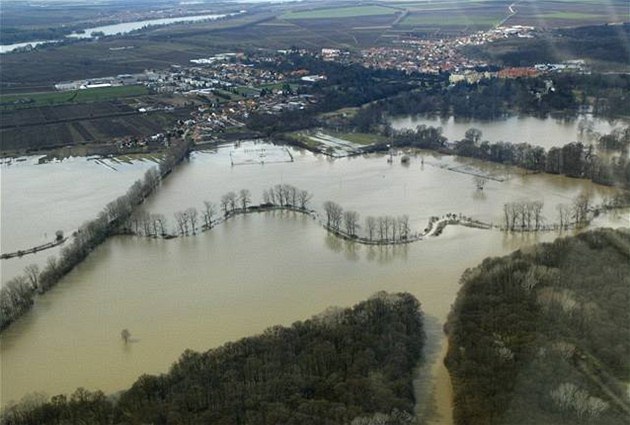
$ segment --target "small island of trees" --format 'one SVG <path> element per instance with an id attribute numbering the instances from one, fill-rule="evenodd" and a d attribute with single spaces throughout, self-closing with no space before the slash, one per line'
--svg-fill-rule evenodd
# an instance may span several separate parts
<path id="1" fill-rule="evenodd" d="M 309 320 L 298 322 L 287 328 L 279 326 L 269 328 L 261 335 L 243 339 L 203 353 L 186 350 L 166 375 L 142 376 L 130 388 L 115 399 L 106 397 L 101 391 L 91 392 L 79 388 L 70 396 L 60 395 L 35 403 L 13 405 L 5 410 L 1 423 L 8 425 L 87 424 L 331 424 L 351 424 L 355 425 L 388 424 L 394 425 L 413 424 L 414 393 L 412 383 L 414 371 L 421 359 L 425 337 L 419 302 L 410 293 L 389 294 L 381 292 L 349 309 L 332 308 Z"/>

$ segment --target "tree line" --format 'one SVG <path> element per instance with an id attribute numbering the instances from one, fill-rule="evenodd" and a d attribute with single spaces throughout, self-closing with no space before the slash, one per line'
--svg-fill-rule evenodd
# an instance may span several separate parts
<path id="1" fill-rule="evenodd" d="M 263 203 L 256 205 L 252 204 L 252 195 L 248 188 L 237 191 L 230 191 L 222 195 L 218 205 L 210 201 L 203 201 L 203 207 L 199 210 L 193 207 L 178 211 L 173 214 L 175 225 L 174 229 L 169 230 L 169 224 L 164 215 L 138 211 L 130 215 L 123 223 L 120 228 L 120 232 L 124 233 L 150 237 L 170 238 L 176 235 L 182 236 L 195 235 L 199 232 L 209 230 L 221 222 L 235 215 L 277 207 L 292 209 L 310 213 L 309 207 L 312 197 L 311 193 L 288 184 L 278 184 L 262 192 Z"/>
<path id="2" fill-rule="evenodd" d="M 262 204 L 252 204 L 252 196 L 250 190 L 230 191 L 222 195 L 219 205 L 209 201 L 204 201 L 202 210 L 192 207 L 174 213 L 175 227 L 171 233 L 166 219 L 163 215 L 139 211 L 129 215 L 120 228 L 120 232 L 143 236 L 168 238 L 178 236 L 196 235 L 200 231 L 210 230 L 219 223 L 235 215 L 275 208 L 291 209 L 315 215 L 314 211 L 309 210 L 312 193 L 289 184 L 278 184 L 262 191 Z M 327 200 L 323 205 L 325 221 L 323 226 L 340 236 L 366 243 L 395 243 L 408 242 L 413 235 L 408 215 L 367 217 L 361 225 L 359 212 L 351 210 L 345 210 L 337 203 Z"/>
<path id="3" fill-rule="evenodd" d="M 111 235 L 118 232 L 119 226 L 130 219 L 136 207 L 144 201 L 158 186 L 163 178 L 170 173 L 174 166 L 186 156 L 190 147 L 190 142 L 185 140 L 179 140 L 172 142 L 158 168 L 154 167 L 146 171 L 144 178 L 135 181 L 125 194 L 107 204 L 97 217 L 82 224 L 73 235 L 70 241 L 66 244 L 57 257 L 49 257 L 45 266 L 41 269 L 36 265 L 30 265 L 26 267 L 25 274 L 12 279 L 0 288 L 0 331 L 4 329 L 32 307 L 36 295 L 44 293 L 54 286 L 64 276 L 88 256 L 90 252 L 103 242 Z"/>
<path id="4" fill-rule="evenodd" d="M 630 78 L 626 75 L 582 75 L 567 73 L 528 78 L 505 79 L 501 78 L 484 79 L 475 83 L 460 82 L 447 86 L 443 84 L 420 85 L 417 89 L 376 101 L 364 106 L 365 114 L 355 118 L 364 124 L 363 129 L 367 130 L 369 122 L 364 120 L 366 115 L 377 115 L 391 116 L 428 114 L 449 117 L 488 120 L 503 118 L 515 114 L 525 114 L 541 117 L 546 117 L 553 114 L 569 118 L 577 117 L 582 107 L 591 107 L 595 116 L 606 118 L 626 117 L 630 112 L 625 96 L 630 88 Z"/>
<path id="5" fill-rule="evenodd" d="M 461 278 L 462 286 L 445 327 L 449 340 L 449 347 L 445 362 L 451 376 L 454 390 L 454 423 L 471 425 L 588 423 L 598 425 L 619 425 L 627 423 L 630 413 L 626 384 L 630 371 L 630 311 L 627 307 L 630 300 L 630 289 L 627 278 L 630 274 L 630 232 L 626 230 L 599 229 L 516 252 L 506 257 L 485 259 L 480 265 L 465 272 Z"/>
<path id="6" fill-rule="evenodd" d="M 390 294 L 382 292 L 350 308 L 331 308 L 309 320 L 294 323 L 291 327 L 275 326 L 254 337 L 245 338 L 202 353 L 186 350 L 166 374 L 156 376 L 144 375 L 117 398 L 107 398 L 100 391 L 90 392 L 80 388 L 70 396 L 58 395 L 48 400 L 39 400 L 7 407 L 2 418 L 5 425 L 41 425 L 70 423 L 109 424 L 294 424 L 413 425 L 414 392 L 413 385 L 414 372 L 421 360 L 425 337 L 420 303 L 408 293 Z"/>
<path id="7" fill-rule="evenodd" d="M 338 234 L 354 239 L 360 238 L 369 242 L 386 243 L 393 243 L 407 241 L 411 235 L 411 231 L 408 215 L 395 216 L 380 216 L 376 217 L 370 216 L 366 217 L 364 224 L 365 233 L 359 234 L 361 228 L 360 221 L 360 216 L 358 212 L 351 210 L 344 211 L 343 207 L 336 203 L 331 201 L 326 201 L 323 205 L 325 216 L 325 224 L 326 228 Z"/>
<path id="8" fill-rule="evenodd" d="M 564 175 L 569 177 L 589 179 L 598 184 L 630 188 L 630 159 L 628 155 L 630 144 L 630 127 L 613 130 L 610 134 L 600 135 L 597 139 L 598 150 L 592 145 L 586 145 L 580 142 L 573 142 L 560 147 L 553 147 L 548 150 L 526 143 L 515 144 L 507 142 L 491 142 L 482 140 L 482 132 L 474 128 L 467 130 L 464 138 L 449 145 L 440 128 L 422 125 L 414 129 L 394 130 L 388 123 L 383 122 L 372 129 L 377 132 L 388 137 L 388 141 L 370 147 L 365 151 L 387 151 L 391 147 L 412 147 L 435 150 L 444 153 L 476 158 L 481 160 L 520 167 L 530 171 Z"/>

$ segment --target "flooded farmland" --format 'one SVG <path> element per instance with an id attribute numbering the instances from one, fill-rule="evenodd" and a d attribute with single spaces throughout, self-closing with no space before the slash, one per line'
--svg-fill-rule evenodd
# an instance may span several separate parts
<path id="1" fill-rule="evenodd" d="M 140 374 L 165 372 L 185 349 L 205 350 L 242 337 L 255 334 L 274 324 L 288 325 L 307 318 L 333 305 L 350 306 L 381 290 L 410 292 L 418 298 L 431 325 L 429 334 L 430 364 L 420 372 L 421 386 L 431 393 L 417 407 L 422 414 L 432 403 L 441 423 L 449 423 L 450 403 L 448 375 L 441 363 L 445 344 L 441 329 L 459 288 L 459 275 L 488 256 L 505 254 L 524 246 L 555 239 L 556 233 L 510 235 L 497 231 L 450 226 L 438 237 L 400 246 L 365 246 L 334 238 L 309 216 L 277 211 L 239 216 L 201 235 L 165 240 L 118 236 L 109 239 L 46 295 L 37 300 L 36 307 L 1 335 L 2 399 L 4 404 L 34 390 L 52 394 L 72 391 L 79 386 L 113 393 L 131 384 Z M 260 202 L 262 191 L 275 184 L 286 183 L 313 192 L 312 206 L 320 211 L 323 201 L 331 200 L 360 213 L 362 218 L 371 215 L 409 215 L 412 230 L 421 230 L 432 216 L 459 213 L 490 223 L 500 223 L 503 203 L 519 200 L 543 200 L 543 213 L 549 222 L 555 221 L 556 205 L 570 203 L 578 194 L 587 193 L 595 204 L 615 191 L 586 181 L 550 175 L 528 175 L 517 169 L 420 151 L 413 153 L 407 166 L 397 159 L 390 164 L 383 155 L 335 159 L 290 148 L 292 162 L 265 163 L 254 161 L 232 166 L 233 146 L 226 146 L 214 151 L 193 153 L 189 162 L 184 162 L 143 206 L 148 212 L 165 214 L 174 232 L 173 213 L 191 207 L 201 209 L 203 201 L 217 202 L 229 190 L 250 189 L 254 203 Z M 599 217 L 599 225 L 628 226 L 627 214 Z M 481 192 L 476 188 L 470 171 L 492 177 Z M 254 154 L 270 147 L 264 144 L 246 143 L 239 147 Z M 120 330 L 129 328 L 134 342 L 125 346 L 120 339 Z M 28 226 L 26 219 L 16 222 L 17 229 Z M 123 193 L 134 178 L 118 187 Z M 51 222 L 64 214 L 50 212 Z M 8 191 L 6 199 L 23 199 Z"/>

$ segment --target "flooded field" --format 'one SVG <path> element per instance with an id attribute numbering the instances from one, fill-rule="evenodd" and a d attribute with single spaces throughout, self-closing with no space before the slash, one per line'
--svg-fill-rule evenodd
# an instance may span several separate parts
<path id="1" fill-rule="evenodd" d="M 61 229 L 67 237 L 84 222 L 95 217 L 107 203 L 126 192 L 130 185 L 136 180 L 142 177 L 145 171 L 157 163 L 150 160 L 138 158 L 134 160 L 100 160 L 74 157 L 60 161 L 38 164 L 38 157 L 27 157 L 19 161 L 6 159 L 0 164 L 1 186 L 0 212 L 2 221 L 2 229 L 0 243 L 2 253 L 12 252 L 26 249 L 52 241 L 55 237 L 55 232 Z M 5 282 L 22 273 L 25 267 L 30 264 L 44 265 L 49 256 L 54 255 L 63 247 L 58 247 L 31 255 L 1 261 L 1 281 Z"/>
<path id="2" fill-rule="evenodd" d="M 34 309 L 3 333 L 1 339 L 2 403 L 36 390 L 50 394 L 73 391 L 77 386 L 113 392 L 127 387 L 141 374 L 165 372 L 185 349 L 206 350 L 232 340 L 259 333 L 269 326 L 303 320 L 333 305 L 350 306 L 381 290 L 410 292 L 420 300 L 427 318 L 429 362 L 420 372 L 417 388 L 423 394 L 417 407 L 422 417 L 433 415 L 435 423 L 450 423 L 450 383 L 442 362 L 445 341 L 441 329 L 457 293 L 462 272 L 488 256 L 502 255 L 537 242 L 554 240 L 556 233 L 508 235 L 498 231 L 449 226 L 441 236 L 406 245 L 383 247 L 360 245 L 334 238 L 309 216 L 279 211 L 239 216 L 201 235 L 165 240 L 115 236 L 102 245 L 50 292 L 39 299 Z M 409 215 L 412 230 L 422 229 L 431 216 L 459 213 L 488 222 L 500 223 L 503 203 L 523 199 L 544 201 L 543 215 L 554 222 L 557 204 L 568 203 L 585 191 L 595 203 L 614 191 L 587 181 L 547 175 L 526 175 L 517 169 L 416 151 L 407 166 L 381 155 L 336 159 L 289 148 L 293 162 L 262 163 L 241 161 L 244 165 L 232 165 L 231 158 L 243 152 L 228 145 L 213 152 L 197 152 L 177 169 L 142 207 L 150 212 L 164 214 L 174 232 L 174 213 L 190 207 L 201 209 L 204 200 L 218 203 L 223 194 L 231 190 L 250 189 L 254 203 L 260 202 L 263 189 L 284 182 L 313 193 L 312 206 L 321 211 L 321 204 L 329 199 L 360 213 L 362 219 L 369 215 Z M 471 175 L 461 170 L 470 170 L 502 178 L 488 181 L 483 192 L 478 191 Z M 627 214 L 599 217 L 598 225 L 628 225 Z M 120 330 L 129 328 L 134 342 L 125 346 L 120 339 Z M 272 146 L 245 142 L 240 148 L 255 152 Z M 29 220 L 15 218 L 17 227 L 28 227 Z M 121 194 L 131 183 L 120 183 Z M 19 200 L 21 192 L 9 194 Z"/>
<path id="3" fill-rule="evenodd" d="M 515 116 L 500 120 L 487 121 L 456 119 L 452 116 L 447 118 L 420 116 L 398 117 L 392 119 L 391 124 L 394 129 L 415 129 L 418 125 L 423 125 L 442 128 L 444 136 L 450 141 L 461 140 L 468 129 L 475 128 L 482 131 L 482 140 L 493 142 L 527 143 L 543 147 L 547 149 L 578 141 L 587 144 L 594 143 L 598 134 L 606 134 L 619 127 L 628 126 L 628 122 L 618 121 L 611 122 L 586 115 L 581 115 L 576 119 L 570 120 L 556 119 L 551 117 L 542 119 L 530 116 L 521 117 Z"/>

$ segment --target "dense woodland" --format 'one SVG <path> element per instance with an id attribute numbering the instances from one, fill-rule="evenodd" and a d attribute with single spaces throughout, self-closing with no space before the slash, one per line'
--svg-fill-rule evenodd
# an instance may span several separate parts
<path id="1" fill-rule="evenodd" d="M 464 273 L 461 289 L 446 326 L 449 337 L 449 350 L 446 361 L 454 386 L 455 424 L 511 424 L 549 425 L 575 423 L 616 425 L 627 424 L 630 419 L 630 403 L 627 392 L 627 383 L 630 377 L 630 231 L 602 229 L 516 252 L 507 257 L 485 259 L 481 265 Z"/>
<path id="2" fill-rule="evenodd" d="M 515 113 L 520 113 L 543 117 L 553 113 L 560 113 L 566 117 L 575 117 L 582 106 L 592 106 L 594 115 L 609 118 L 630 115 L 630 103 L 627 96 L 630 91 L 630 76 L 617 74 L 611 75 L 584 75 L 568 73 L 539 76 L 535 78 L 519 78 L 513 79 L 495 78 L 482 80 L 477 83 L 460 82 L 447 87 L 443 85 L 432 85 L 373 103 L 360 112 L 364 115 L 358 115 L 354 123 L 363 131 L 369 131 L 372 126 L 379 124 L 368 119 L 380 116 L 392 116 L 426 114 L 485 120 L 502 118 Z"/>
<path id="3" fill-rule="evenodd" d="M 467 131 L 464 138 L 449 144 L 439 128 L 421 125 L 414 130 L 393 130 L 377 112 L 373 119 L 375 123 L 382 119 L 382 124 L 370 130 L 389 137 L 388 141 L 366 149 L 372 151 L 387 150 L 389 145 L 402 148 L 412 147 L 435 150 L 449 154 L 454 154 L 502 164 L 517 166 L 533 172 L 544 172 L 578 178 L 587 178 L 598 184 L 630 188 L 630 127 L 617 129 L 609 134 L 597 135 L 593 144 L 585 144 L 581 142 L 573 142 L 561 147 L 553 147 L 548 150 L 528 143 L 492 142 L 483 140 L 483 135 L 480 130 L 472 128 Z M 375 111 L 368 108 L 364 114 L 371 114 Z M 356 116 L 355 119 L 361 121 L 365 118 Z"/>
<path id="4" fill-rule="evenodd" d="M 311 74 L 325 75 L 327 79 L 308 86 L 303 86 L 299 89 L 301 94 L 313 94 L 318 96 L 318 103 L 303 111 L 288 111 L 278 115 L 262 113 L 252 115 L 247 122 L 248 128 L 269 135 L 306 128 L 314 127 L 319 124 L 317 117 L 318 113 L 334 111 L 346 107 L 356 107 L 380 99 L 385 99 L 410 90 L 422 84 L 429 85 L 446 83 L 448 77 L 446 74 L 440 75 L 421 74 L 409 76 L 400 71 L 388 70 L 370 69 L 357 64 L 345 64 L 329 61 L 324 61 L 316 57 L 295 52 L 282 57 L 278 62 L 259 62 L 257 66 L 266 67 L 277 72 L 290 72 L 306 68 Z"/>
<path id="5" fill-rule="evenodd" d="M 165 375 L 140 377 L 132 387 L 115 400 L 106 398 L 101 392 L 90 392 L 80 389 L 70 396 L 56 396 L 48 400 L 13 406 L 7 409 L 3 418 L 6 425 L 85 424 L 285 424 L 305 425 L 340 424 L 368 425 L 373 424 L 413 424 L 414 398 L 412 384 L 413 372 L 421 358 L 425 336 L 419 302 L 410 294 L 388 294 L 383 292 L 349 309 L 331 309 L 304 322 L 297 322 L 290 327 L 272 327 L 259 336 L 246 338 L 203 353 L 186 351 Z"/>

